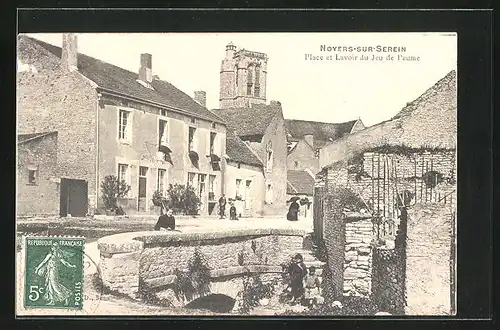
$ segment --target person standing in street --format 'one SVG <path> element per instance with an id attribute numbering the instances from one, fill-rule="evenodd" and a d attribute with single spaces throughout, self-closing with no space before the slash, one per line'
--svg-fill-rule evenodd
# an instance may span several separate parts
<path id="1" fill-rule="evenodd" d="M 289 268 L 290 281 L 290 285 L 291 289 L 292 299 L 291 303 L 300 303 L 303 297 L 304 293 L 304 286 L 303 284 L 304 278 L 307 274 L 307 268 L 303 262 L 303 258 L 301 254 L 296 254 L 293 259 L 291 264 Z"/>
<path id="2" fill-rule="evenodd" d="M 222 195 L 219 199 L 219 207 L 220 219 L 226 218 L 225 217 L 226 199 L 224 194 L 222 194 Z"/>

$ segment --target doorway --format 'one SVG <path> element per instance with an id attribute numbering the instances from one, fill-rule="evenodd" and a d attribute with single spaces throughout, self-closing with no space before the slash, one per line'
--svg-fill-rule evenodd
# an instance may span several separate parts
<path id="1" fill-rule="evenodd" d="M 61 178 L 60 187 L 60 216 L 65 217 L 69 215 L 73 217 L 84 217 L 88 212 L 88 185 L 87 181 L 83 180 Z"/>

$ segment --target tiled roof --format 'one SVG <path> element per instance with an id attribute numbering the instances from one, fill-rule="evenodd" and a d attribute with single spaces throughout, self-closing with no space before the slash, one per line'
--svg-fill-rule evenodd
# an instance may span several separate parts
<path id="1" fill-rule="evenodd" d="M 78 71 L 97 84 L 99 88 L 119 93 L 146 101 L 157 103 L 164 106 L 176 109 L 197 117 L 218 122 L 223 122 L 220 118 L 204 107 L 195 101 L 188 95 L 165 80 L 153 79 L 151 86 L 155 89 L 153 90 L 143 86 L 137 82 L 138 76 L 138 72 L 132 72 L 86 55 L 78 53 Z M 57 57 L 61 58 L 61 48 L 26 36 L 21 36 L 26 40 L 31 41 L 39 45 Z"/>
<path id="2" fill-rule="evenodd" d="M 18 143 L 22 143 L 36 139 L 40 138 L 47 135 L 53 134 L 57 134 L 57 131 L 53 131 L 49 132 L 43 132 L 28 134 L 19 134 L 17 135 L 18 139 Z"/>
<path id="3" fill-rule="evenodd" d="M 392 120 L 412 115 L 415 111 L 426 106 L 426 104 L 440 93 L 444 92 L 448 92 L 450 90 L 454 90 L 454 86 L 450 88 L 450 84 L 456 84 L 456 71 L 452 70 L 432 86 L 428 89 L 416 99 L 409 103 L 392 118 Z"/>
<path id="4" fill-rule="evenodd" d="M 230 159 L 232 161 L 250 165 L 258 166 L 262 167 L 263 165 L 262 161 L 254 154 L 250 148 L 244 141 L 239 138 L 233 130 L 228 129 L 226 135 L 226 152 Z"/>
<path id="5" fill-rule="evenodd" d="M 312 134 L 314 138 L 314 147 L 319 148 L 323 146 L 331 140 L 335 140 L 349 134 L 357 120 L 341 123 L 328 123 L 302 120 L 286 119 L 285 124 L 287 132 L 293 140 L 300 140 L 306 135 Z"/>
<path id="6" fill-rule="evenodd" d="M 315 180 L 308 172 L 299 170 L 287 170 L 287 194 L 308 194 L 312 195 L 313 193 Z"/>
<path id="7" fill-rule="evenodd" d="M 217 115 L 227 122 L 228 127 L 234 130 L 238 136 L 242 136 L 263 135 L 272 120 L 280 110 L 279 107 L 271 105 L 252 105 L 252 107 L 246 108 L 239 108 L 217 109 L 211 110 Z"/>

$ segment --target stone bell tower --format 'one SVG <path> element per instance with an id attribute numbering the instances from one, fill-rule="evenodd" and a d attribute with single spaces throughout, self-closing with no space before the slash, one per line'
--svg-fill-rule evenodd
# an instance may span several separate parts
<path id="1" fill-rule="evenodd" d="M 267 64 L 268 58 L 266 54 L 242 49 L 237 51 L 234 44 L 231 41 L 226 47 L 226 56 L 222 61 L 220 75 L 220 108 L 245 107 L 249 107 L 253 104 L 266 104 L 266 90 Z"/>

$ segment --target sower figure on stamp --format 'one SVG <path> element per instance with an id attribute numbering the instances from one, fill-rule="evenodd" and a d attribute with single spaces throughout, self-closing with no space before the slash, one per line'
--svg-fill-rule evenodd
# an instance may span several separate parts
<path id="1" fill-rule="evenodd" d="M 220 219 L 226 218 L 225 217 L 226 199 L 224 194 L 222 194 L 222 195 L 219 199 L 219 209 Z"/>
<path id="2" fill-rule="evenodd" d="M 52 246 L 51 250 L 40 264 L 35 268 L 35 272 L 38 276 L 45 277 L 45 283 L 44 290 L 45 288 L 44 299 L 48 301 L 47 305 L 54 305 L 57 303 L 64 301 L 65 305 L 68 305 L 69 298 L 72 294 L 72 291 L 62 284 L 60 278 L 60 266 L 61 264 L 69 268 L 76 268 L 76 265 L 72 265 L 64 259 L 69 258 L 70 254 L 60 248 L 58 243 L 54 242 Z"/>
<path id="3" fill-rule="evenodd" d="M 300 303 L 301 298 L 303 297 L 304 291 L 303 280 L 307 273 L 307 268 L 303 262 L 303 258 L 301 254 L 296 254 L 293 259 L 293 261 L 289 267 L 290 283 L 292 298 L 292 303 Z"/>

